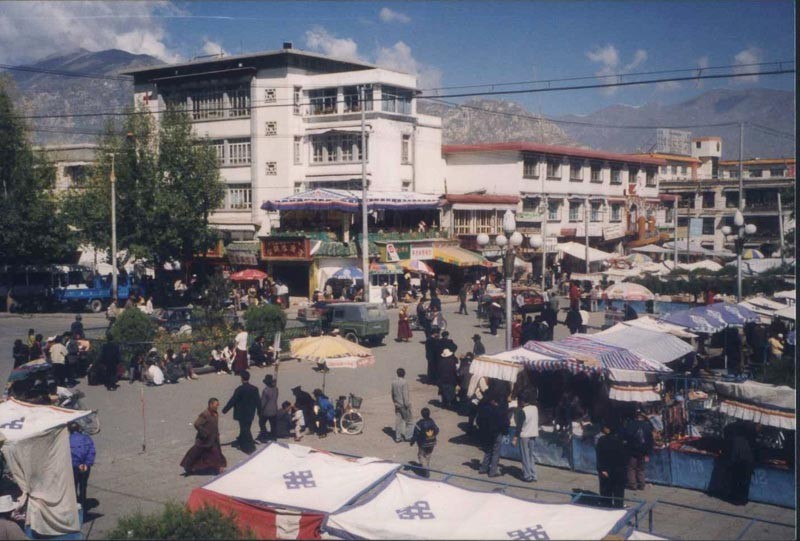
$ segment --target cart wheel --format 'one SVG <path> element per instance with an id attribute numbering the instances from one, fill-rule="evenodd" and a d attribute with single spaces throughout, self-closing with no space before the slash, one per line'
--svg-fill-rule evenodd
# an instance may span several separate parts
<path id="1" fill-rule="evenodd" d="M 89 307 L 93 313 L 99 313 L 102 311 L 103 305 L 101 300 L 97 299 L 94 299 L 89 302 Z"/>
<path id="2" fill-rule="evenodd" d="M 363 431 L 364 423 L 362 415 L 356 411 L 349 411 L 349 412 L 344 413 L 340 421 L 341 431 L 349 435 L 355 435 L 359 434 Z"/>
<path id="3" fill-rule="evenodd" d="M 344 338 L 347 340 L 357 344 L 359 342 L 358 337 L 354 332 L 349 332 L 345 334 Z"/>

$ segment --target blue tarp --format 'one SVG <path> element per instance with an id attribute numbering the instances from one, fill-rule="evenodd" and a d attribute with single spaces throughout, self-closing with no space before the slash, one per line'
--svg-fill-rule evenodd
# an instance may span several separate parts
<path id="1" fill-rule="evenodd" d="M 757 313 L 743 306 L 722 302 L 706 306 L 701 308 L 706 310 L 710 315 L 716 313 L 729 325 L 736 326 L 742 326 L 746 323 L 759 321 L 760 317 Z"/>
<path id="2" fill-rule="evenodd" d="M 713 334 L 725 329 L 728 325 L 719 314 L 713 312 L 709 313 L 704 307 L 696 307 L 667 314 L 659 318 L 663 321 L 687 328 L 690 332 Z"/>

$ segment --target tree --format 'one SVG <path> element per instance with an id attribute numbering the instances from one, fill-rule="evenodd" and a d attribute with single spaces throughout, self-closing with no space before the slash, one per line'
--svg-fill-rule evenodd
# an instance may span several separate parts
<path id="1" fill-rule="evenodd" d="M 58 199 L 52 192 L 55 173 L 53 168 L 41 155 L 35 154 L 29 142 L 26 127 L 15 111 L 10 95 L 12 87 L 9 79 L 0 76 L 0 191 L 0 262 L 16 264 L 56 263 L 69 261 L 74 255 L 77 242 L 74 235 L 70 231 L 66 217 L 61 211 Z"/>
<path id="2" fill-rule="evenodd" d="M 120 344 L 126 361 L 134 361 L 137 356 L 145 354 L 151 347 L 157 328 L 152 319 L 136 307 L 132 307 L 124 310 L 109 330 L 114 340 Z"/>
<path id="3" fill-rule="evenodd" d="M 110 177 L 113 163 L 116 181 L 117 249 L 126 249 L 135 256 L 149 259 L 160 273 L 164 263 L 172 260 L 191 261 L 196 254 L 204 252 L 215 242 L 217 234 L 208 224 L 209 214 L 222 203 L 225 185 L 221 182 L 215 153 L 207 141 L 194 136 L 188 115 L 169 106 L 158 124 L 144 110 L 130 111 L 120 130 L 110 123 L 99 143 L 99 161 L 92 173 L 85 189 L 71 193 L 72 209 L 87 209 L 73 212 L 72 217 L 79 224 L 86 241 L 102 248 L 110 247 Z"/>
<path id="4" fill-rule="evenodd" d="M 145 515 L 140 513 L 120 518 L 116 527 L 107 534 L 108 539 L 172 539 L 176 540 L 187 539 L 253 539 L 251 532 L 239 528 L 234 514 L 224 514 L 213 507 L 205 506 L 193 512 L 174 502 L 168 502 L 161 512 Z"/>

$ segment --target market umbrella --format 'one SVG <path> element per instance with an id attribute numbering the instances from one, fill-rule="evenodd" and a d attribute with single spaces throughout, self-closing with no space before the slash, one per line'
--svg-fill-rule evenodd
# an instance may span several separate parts
<path id="1" fill-rule="evenodd" d="M 640 266 L 646 263 L 652 263 L 652 258 L 644 254 L 640 253 L 633 253 L 624 258 L 624 260 L 631 264 L 635 266 Z"/>
<path id="2" fill-rule="evenodd" d="M 370 349 L 364 347 L 338 336 L 320 336 L 295 339 L 290 342 L 291 356 L 303 360 L 315 362 L 319 365 L 324 365 L 330 368 L 356 368 L 375 364 L 375 358 Z"/>
<path id="3" fill-rule="evenodd" d="M 763 253 L 756 249 L 745 249 L 742 253 L 742 259 L 748 260 L 749 259 L 765 259 Z"/>
<path id="4" fill-rule="evenodd" d="M 754 322 L 759 320 L 759 315 L 755 312 L 743 306 L 722 302 L 700 308 L 705 309 L 710 313 L 718 313 L 721 317 L 728 325 L 741 326 L 749 322 Z"/>
<path id="5" fill-rule="evenodd" d="M 344 267 L 335 272 L 331 277 L 335 279 L 346 279 L 350 280 L 357 279 L 363 279 L 363 272 L 360 268 L 356 267 Z"/>
<path id="6" fill-rule="evenodd" d="M 36 360 L 30 361 L 12 370 L 8 380 L 10 382 L 25 380 L 32 375 L 37 373 L 49 370 L 53 366 L 44 359 L 38 359 Z"/>
<path id="7" fill-rule="evenodd" d="M 267 274 L 257 269 L 247 269 L 240 271 L 236 272 L 230 275 L 230 280 L 235 281 L 259 281 L 267 278 Z"/>
<path id="8" fill-rule="evenodd" d="M 638 301 L 646 301 L 655 299 L 654 294 L 647 288 L 638 284 L 625 282 L 621 282 L 612 285 L 605 290 L 603 296 L 611 300 Z"/>
<path id="9" fill-rule="evenodd" d="M 403 268 L 408 271 L 422 274 L 431 275 L 435 275 L 431 267 L 422 261 L 416 260 L 406 260 L 401 263 Z"/>
<path id="10" fill-rule="evenodd" d="M 726 322 L 721 318 L 720 314 L 703 309 L 706 307 L 701 307 L 677 311 L 664 315 L 661 319 L 666 322 L 686 328 L 692 332 L 698 333 L 713 334 L 722 330 L 728 326 Z"/>

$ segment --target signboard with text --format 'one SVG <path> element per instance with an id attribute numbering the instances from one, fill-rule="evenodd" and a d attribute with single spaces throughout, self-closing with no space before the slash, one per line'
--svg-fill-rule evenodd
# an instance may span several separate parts
<path id="1" fill-rule="evenodd" d="M 311 260 L 310 249 L 310 244 L 308 238 L 294 238 L 290 239 L 284 238 L 272 238 L 268 237 L 261 240 L 261 260 L 268 260 L 299 261 L 307 261 Z"/>
<path id="2" fill-rule="evenodd" d="M 657 129 L 656 144 L 656 152 L 661 153 L 674 154 L 686 156 L 691 156 L 691 132 L 687 131 L 661 128 Z"/>
<path id="3" fill-rule="evenodd" d="M 433 247 L 431 243 L 407 243 L 397 242 L 395 243 L 388 243 L 384 246 L 379 246 L 379 252 L 384 262 L 397 262 L 403 260 L 433 260 Z"/>
<path id="4" fill-rule="evenodd" d="M 615 223 L 603 227 L 603 236 L 604 240 L 611 240 L 619 238 L 625 236 L 625 229 L 623 223 Z"/>
<path id="5" fill-rule="evenodd" d="M 257 255 L 253 252 L 239 251 L 228 251 L 227 256 L 228 262 L 233 265 L 245 265 L 254 266 L 258 265 Z"/>

